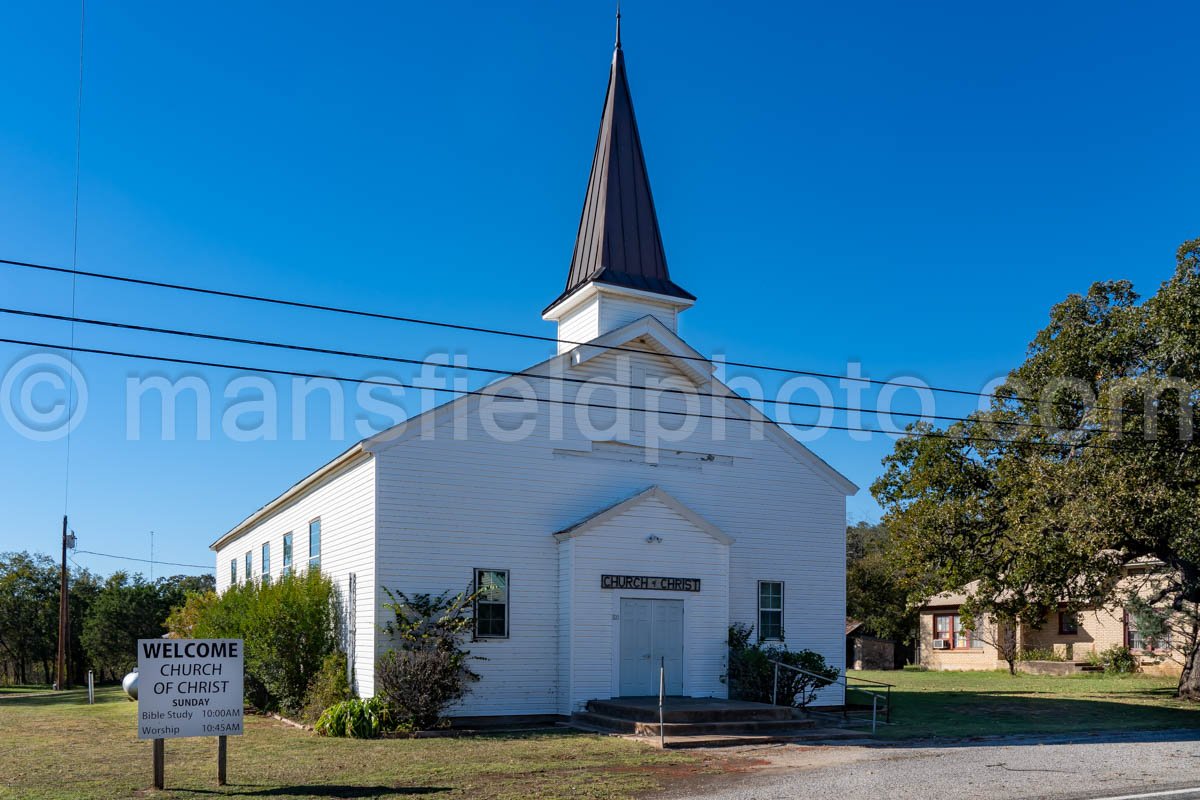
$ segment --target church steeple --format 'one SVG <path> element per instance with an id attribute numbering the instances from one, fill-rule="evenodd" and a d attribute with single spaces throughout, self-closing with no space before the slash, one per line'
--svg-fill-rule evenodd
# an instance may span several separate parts
<path id="1" fill-rule="evenodd" d="M 556 312 L 584 289 L 627 291 L 645 296 L 646 300 L 669 307 L 672 329 L 675 312 L 692 304 L 696 298 L 670 279 L 631 97 L 621 43 L 620 14 L 618 8 L 616 38 L 606 98 L 568 279 L 563 293 L 547 308 L 544 317 L 562 321 Z"/>

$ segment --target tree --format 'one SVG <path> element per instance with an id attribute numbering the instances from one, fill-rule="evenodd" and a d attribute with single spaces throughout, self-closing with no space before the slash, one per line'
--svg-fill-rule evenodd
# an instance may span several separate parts
<path id="1" fill-rule="evenodd" d="M 106 580 L 92 602 L 82 628 L 82 642 L 89 661 L 102 681 L 105 676 L 116 679 L 133 669 L 137 663 L 136 643 L 138 639 L 158 638 L 167 632 L 166 621 L 170 608 L 162 590 L 162 584 L 148 584 L 140 574 L 131 577 L 123 571 L 117 571 Z"/>
<path id="2" fill-rule="evenodd" d="M 1200 381 L 1200 238 L 1179 247 L 1175 274 L 1144 304 L 1127 281 L 1096 282 L 1085 295 L 1072 295 L 1051 310 L 1049 324 L 1031 341 L 1025 362 L 1011 372 L 988 409 L 931 437 L 913 435 L 899 441 L 873 491 L 886 510 L 885 522 L 897 537 L 917 592 L 931 594 L 978 581 L 965 609 L 968 614 L 988 613 L 998 624 L 1037 624 L 1062 602 L 1070 609 L 1103 602 L 1126 602 L 1117 580 L 1124 564 L 1145 557 L 1164 562 L 1166 578 L 1146 602 L 1195 619 L 1200 596 L 1200 448 L 1192 435 Z M 1200 700 L 1200 667 L 1195 640 L 1189 642 L 1178 690 L 1181 696 Z M 911 433 L 931 433 L 928 426 L 915 426 Z"/>
<path id="3" fill-rule="evenodd" d="M 25 552 L 0 553 L 0 664 L 15 683 L 31 683 L 37 677 L 43 682 L 50 682 L 57 646 L 59 573 L 57 564 L 47 556 Z"/>
<path id="4" fill-rule="evenodd" d="M 847 529 L 847 616 L 860 622 L 876 636 L 902 643 L 910 642 L 914 638 L 918 623 L 918 607 L 909 603 L 908 578 L 903 569 L 903 563 L 895 551 L 893 539 L 885 526 L 861 522 Z"/>

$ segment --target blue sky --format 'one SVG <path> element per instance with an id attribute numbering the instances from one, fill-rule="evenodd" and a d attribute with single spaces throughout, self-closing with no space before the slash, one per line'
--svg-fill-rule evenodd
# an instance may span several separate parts
<path id="1" fill-rule="evenodd" d="M 738 359 L 842 374 L 853 361 L 870 377 L 916 376 L 933 384 L 979 388 L 1017 363 L 1052 303 L 1100 278 L 1129 278 L 1146 294 L 1168 275 L 1177 243 L 1200 234 L 1194 31 L 1200 16 L 1190 4 L 1061 3 L 990 6 L 955 3 L 662 3 L 626 2 L 622 37 L 672 277 L 699 297 L 680 330 L 699 350 Z M 563 288 L 612 52 L 612 7 L 607 3 L 213 4 L 91 3 L 88 12 L 78 257 L 84 268 L 548 334 L 539 312 Z M 311 428 L 304 439 L 261 442 L 199 441 L 184 428 L 176 442 L 126 441 L 125 379 L 131 374 L 197 375 L 223 385 L 230 373 L 80 357 L 90 405 L 72 440 L 69 510 L 84 549 L 146 557 L 154 529 L 157 558 L 203 564 L 214 536 L 352 442 Z M 70 264 L 79 6 L 50 1 L 6 6 L 0 21 L 0 258 Z M 389 323 L 357 321 L 79 281 L 76 308 L 85 316 L 422 357 L 430 352 L 464 352 L 472 363 L 518 369 L 547 355 L 545 345 Z M 0 421 L 0 548 L 54 551 L 64 502 L 65 442 L 31 442 Z M 78 328 L 77 343 L 295 369 L 366 375 L 378 365 Z M 891 443 L 879 434 L 862 443 L 831 432 L 810 446 L 865 489 L 850 502 L 850 520 L 878 518 L 867 489 Z M 60 313 L 71 310 L 67 279 L 0 269 L 3 305 Z M 67 341 L 64 325 L 0 316 L 0 337 Z M 31 351 L 0 344 L 0 375 Z M 76 560 L 106 573 L 122 562 L 81 554 Z M 939 413 L 961 413 L 972 404 L 940 396 Z M 772 393 L 782 376 L 758 374 Z"/>

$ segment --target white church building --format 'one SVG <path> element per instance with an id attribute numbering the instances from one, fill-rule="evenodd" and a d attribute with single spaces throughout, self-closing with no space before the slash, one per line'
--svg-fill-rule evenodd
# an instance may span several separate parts
<path id="1" fill-rule="evenodd" d="M 758 636 L 817 651 L 840 672 L 844 667 L 846 497 L 858 491 L 850 481 L 714 377 L 714 365 L 677 335 L 678 318 L 696 299 L 670 279 L 618 39 L 576 243 L 565 289 L 541 316 L 557 325 L 558 351 L 551 359 L 488 387 L 503 400 L 467 394 L 354 446 L 271 501 L 213 543 L 218 587 L 316 566 L 334 580 L 343 597 L 355 688 L 364 697 L 374 694 L 375 660 L 392 645 L 380 629 L 387 620 L 385 588 L 412 594 L 482 588 L 470 644 L 480 676 L 455 716 L 570 715 L 593 699 L 657 694 L 659 664 L 664 664 L 669 695 L 724 698 L 728 628 L 735 622 L 753 626 Z M 840 687 L 824 691 L 821 703 L 841 703 Z"/>

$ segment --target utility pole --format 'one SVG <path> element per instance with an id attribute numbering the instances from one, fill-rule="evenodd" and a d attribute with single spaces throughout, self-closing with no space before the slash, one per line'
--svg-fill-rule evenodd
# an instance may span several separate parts
<path id="1" fill-rule="evenodd" d="M 68 613 L 69 615 L 68 597 L 67 549 L 68 545 L 68 517 L 64 514 L 62 532 L 60 578 L 59 629 L 56 670 L 56 677 L 55 688 L 59 690 L 67 689 L 69 682 L 66 666 L 67 656 L 67 645 L 69 634 Z"/>

